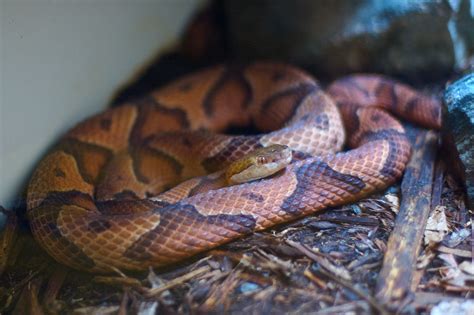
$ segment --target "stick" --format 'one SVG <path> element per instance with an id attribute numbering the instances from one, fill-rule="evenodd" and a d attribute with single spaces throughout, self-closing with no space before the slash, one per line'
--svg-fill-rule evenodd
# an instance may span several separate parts
<path id="1" fill-rule="evenodd" d="M 147 297 L 152 297 L 158 295 L 167 290 L 183 283 L 197 276 L 210 271 L 212 269 L 208 266 L 205 266 L 198 269 L 192 271 L 182 276 L 176 278 L 159 287 L 151 289 L 150 288 L 146 294 Z"/>
<path id="2" fill-rule="evenodd" d="M 376 286 L 376 296 L 379 301 L 387 305 L 400 306 L 404 298 L 411 293 L 411 284 L 422 239 L 431 208 L 432 185 L 438 140 L 438 136 L 432 131 L 421 131 L 416 131 L 416 137 L 411 160 L 408 165 L 402 181 L 401 191 L 402 195 L 400 208 L 393 231 L 388 241 L 387 248 L 382 268 Z"/>

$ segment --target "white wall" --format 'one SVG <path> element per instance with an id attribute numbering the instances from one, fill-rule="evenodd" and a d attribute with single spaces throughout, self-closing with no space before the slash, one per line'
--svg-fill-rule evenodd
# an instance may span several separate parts
<path id="1" fill-rule="evenodd" d="M 29 177 L 35 165 L 48 147 L 64 132 L 78 121 L 104 108 L 117 88 L 128 80 L 164 46 L 169 46 L 180 33 L 186 21 L 203 0 L 0 0 L 0 193 L 0 204 L 10 207 L 15 201 L 22 186 Z"/>

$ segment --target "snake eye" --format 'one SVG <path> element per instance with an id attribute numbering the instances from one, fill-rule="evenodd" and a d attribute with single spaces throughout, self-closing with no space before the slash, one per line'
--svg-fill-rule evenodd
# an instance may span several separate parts
<path id="1" fill-rule="evenodd" d="M 262 156 L 258 156 L 257 159 L 257 163 L 259 164 L 263 164 L 267 163 L 267 161 L 266 157 Z"/>

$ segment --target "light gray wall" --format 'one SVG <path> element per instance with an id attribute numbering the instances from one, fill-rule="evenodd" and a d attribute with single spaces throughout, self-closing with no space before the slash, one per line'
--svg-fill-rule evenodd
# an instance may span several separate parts
<path id="1" fill-rule="evenodd" d="M 114 92 L 132 76 L 163 47 L 170 46 L 180 33 L 186 21 L 202 0 L 0 0 L 0 193 L 0 204 L 10 207 L 15 201 L 21 187 L 29 177 L 35 165 L 48 147 L 63 133 L 76 122 L 104 108 Z"/>

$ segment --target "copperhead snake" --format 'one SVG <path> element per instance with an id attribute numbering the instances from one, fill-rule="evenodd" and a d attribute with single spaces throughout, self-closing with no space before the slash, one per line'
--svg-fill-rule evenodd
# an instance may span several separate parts
<path id="1" fill-rule="evenodd" d="M 400 177 L 410 156 L 411 148 L 403 127 L 389 112 L 428 128 L 439 128 L 441 124 L 441 107 L 439 101 L 383 76 L 373 75 L 352 75 L 335 81 L 324 91 L 310 75 L 289 65 L 262 62 L 240 67 L 216 66 L 184 77 L 142 98 L 102 112 L 78 124 L 63 136 L 55 147 L 39 163 L 29 183 L 27 198 L 28 217 L 33 235 L 49 254 L 59 262 L 74 268 L 94 272 L 110 272 L 112 267 L 129 270 L 138 270 L 170 264 L 251 233 L 331 207 L 349 203 L 389 186 Z M 213 184 L 221 168 L 255 150 L 274 144 L 286 145 L 293 151 L 291 164 L 268 178 L 216 189 Z M 262 132 L 255 135 L 226 135 L 221 133 L 231 127 L 239 127 L 253 125 Z M 349 151 L 338 153 L 345 143 L 350 147 Z"/>

